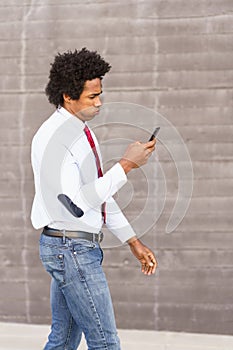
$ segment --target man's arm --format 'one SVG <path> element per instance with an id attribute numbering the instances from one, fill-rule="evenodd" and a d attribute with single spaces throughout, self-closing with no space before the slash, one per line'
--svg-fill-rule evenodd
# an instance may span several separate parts
<path id="1" fill-rule="evenodd" d="M 122 244 L 126 243 L 130 238 L 135 237 L 136 237 L 136 234 L 125 216 L 116 202 L 113 197 L 110 197 L 106 202 L 106 226 L 110 232 L 122 242 Z"/>
<path id="2" fill-rule="evenodd" d="M 141 242 L 137 237 L 132 227 L 113 198 L 109 198 L 106 203 L 107 215 L 107 220 L 106 224 L 108 229 L 123 243 L 127 242 L 132 252 L 139 261 L 140 261 L 143 273 L 147 275 L 154 274 L 156 269 L 157 265 L 156 259 L 152 251 Z"/>
<path id="3" fill-rule="evenodd" d="M 80 178 L 80 171 L 79 166 L 81 169 L 82 164 L 78 165 L 72 157 L 70 154 L 63 166 L 61 177 L 62 181 L 63 194 L 67 195 L 76 206 L 82 210 L 84 214 L 90 209 L 97 208 L 109 198 L 115 194 L 127 181 L 126 174 L 133 169 L 141 166 L 145 164 L 155 148 L 155 140 L 143 144 L 139 142 L 132 143 L 128 146 L 124 154 L 118 163 L 117 163 L 102 176 L 89 183 L 83 185 Z"/>

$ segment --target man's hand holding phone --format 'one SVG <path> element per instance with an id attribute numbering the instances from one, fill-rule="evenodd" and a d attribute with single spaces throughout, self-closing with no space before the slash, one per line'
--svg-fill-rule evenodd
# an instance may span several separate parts
<path id="1" fill-rule="evenodd" d="M 142 165 L 146 164 L 153 151 L 155 150 L 156 138 L 155 138 L 160 128 L 156 128 L 149 141 L 145 143 L 138 142 L 138 141 L 133 143 L 128 146 L 123 156 L 119 162 L 123 168 L 125 172 L 126 173 L 135 168 L 141 167 Z"/>

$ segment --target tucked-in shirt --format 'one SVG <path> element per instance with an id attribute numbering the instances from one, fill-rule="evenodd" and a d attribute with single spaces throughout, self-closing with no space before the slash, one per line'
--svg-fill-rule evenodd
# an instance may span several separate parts
<path id="1" fill-rule="evenodd" d="M 78 118 L 69 113 L 65 108 L 59 107 L 41 126 L 33 138 L 31 150 L 31 161 L 34 175 L 35 191 L 31 214 L 32 225 L 37 229 L 47 226 L 61 230 L 79 230 L 88 232 L 97 233 L 101 230 L 103 223 L 103 218 L 101 212 L 101 207 L 102 203 L 106 202 L 106 227 L 123 243 L 136 234 L 112 196 L 127 182 L 127 177 L 120 163 L 117 163 L 104 174 L 103 177 L 98 177 L 96 159 L 84 132 L 85 123 Z M 85 213 L 79 218 L 73 216 L 58 199 L 58 195 L 62 193 L 66 195 Z M 101 163 L 102 164 L 101 156 L 98 142 L 93 132 L 91 131 Z"/>

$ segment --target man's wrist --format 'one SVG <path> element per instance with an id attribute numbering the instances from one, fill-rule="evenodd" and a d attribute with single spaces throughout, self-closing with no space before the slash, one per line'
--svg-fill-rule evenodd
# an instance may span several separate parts
<path id="1" fill-rule="evenodd" d="M 128 245 L 132 246 L 138 243 L 139 242 L 140 242 L 138 238 L 136 237 L 138 236 L 135 236 L 131 237 L 131 238 L 127 240 Z"/>
<path id="2" fill-rule="evenodd" d="M 126 174 L 132 170 L 133 168 L 133 163 L 130 161 L 126 159 L 122 158 L 119 162 L 123 169 Z"/>

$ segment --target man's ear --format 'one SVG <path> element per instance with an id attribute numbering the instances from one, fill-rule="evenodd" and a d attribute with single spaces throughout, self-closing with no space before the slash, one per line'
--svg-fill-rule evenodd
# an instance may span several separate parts
<path id="1" fill-rule="evenodd" d="M 71 99 L 71 98 L 68 94 L 64 93 L 63 94 L 63 100 L 67 103 L 69 103 Z"/>

